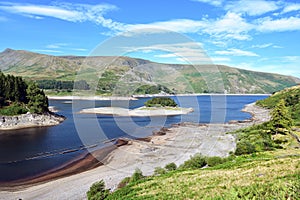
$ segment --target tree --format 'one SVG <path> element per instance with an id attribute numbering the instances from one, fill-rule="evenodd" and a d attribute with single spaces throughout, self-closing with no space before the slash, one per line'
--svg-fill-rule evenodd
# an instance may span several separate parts
<path id="1" fill-rule="evenodd" d="M 280 100 L 272 111 L 271 114 L 271 120 L 270 122 L 272 126 L 272 132 L 276 134 L 280 133 L 282 134 L 286 134 L 286 132 L 289 132 L 293 123 L 290 113 L 288 109 L 285 104 L 285 102 L 282 98 L 282 100 Z"/>
<path id="2" fill-rule="evenodd" d="M 109 194 L 109 190 L 107 189 L 105 189 L 105 184 L 103 180 L 101 180 L 91 185 L 90 189 L 87 193 L 88 200 L 102 200 L 106 198 Z"/>
<path id="3" fill-rule="evenodd" d="M 165 166 L 165 169 L 168 171 L 173 171 L 177 169 L 177 165 L 173 162 L 168 164 Z"/>
<path id="4" fill-rule="evenodd" d="M 43 113 L 48 112 L 48 99 L 45 95 L 43 91 L 39 89 L 39 88 L 34 82 L 30 82 L 26 91 L 27 93 L 28 104 L 27 105 L 31 113 L 39 113 L 39 114 Z"/>
<path id="5" fill-rule="evenodd" d="M 167 107 L 165 106 L 171 107 L 175 107 L 177 106 L 176 102 L 172 99 L 168 97 L 154 97 L 156 98 L 152 98 L 152 99 L 147 101 L 146 103 L 145 101 L 145 106 L 148 107 Z"/>

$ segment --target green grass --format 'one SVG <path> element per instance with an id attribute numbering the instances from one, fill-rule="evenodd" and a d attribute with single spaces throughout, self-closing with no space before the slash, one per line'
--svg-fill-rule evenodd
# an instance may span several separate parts
<path id="1" fill-rule="evenodd" d="M 147 177 L 147 179 L 132 183 L 123 188 L 118 190 L 110 195 L 107 199 L 255 199 L 288 199 L 286 198 L 296 199 L 300 199 L 300 156 L 298 151 L 286 151 L 280 150 L 275 153 L 271 152 L 243 156 L 239 156 L 229 161 L 211 168 L 181 171 L 177 170 L 158 176 Z M 288 153 L 284 158 L 278 158 L 277 155 Z"/>

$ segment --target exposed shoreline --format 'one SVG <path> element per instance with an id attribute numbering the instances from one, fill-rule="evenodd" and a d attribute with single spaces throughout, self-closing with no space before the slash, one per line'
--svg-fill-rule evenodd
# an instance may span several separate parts
<path id="1" fill-rule="evenodd" d="M 123 96 L 70 96 L 72 95 L 66 96 L 52 96 L 50 95 L 46 97 L 51 100 L 137 100 L 138 98 L 157 97 L 161 97 L 180 96 L 224 96 L 222 95 L 229 96 L 268 96 L 272 94 L 228 94 L 208 93 L 196 93 L 194 94 L 155 94 L 137 95 L 133 95 L 129 97 Z"/>
<path id="2" fill-rule="evenodd" d="M 38 127 L 42 127 L 53 126 L 57 125 L 61 123 L 65 120 L 65 117 L 51 112 L 47 112 L 49 113 L 41 114 L 33 114 L 29 113 L 15 116 L 0 116 L 0 131 L 11 130 L 15 130 L 27 128 Z"/>
<path id="3" fill-rule="evenodd" d="M 164 128 L 149 138 L 150 142 L 135 140 L 130 141 L 127 145 L 121 146 L 113 150 L 100 160 L 104 165 L 90 170 L 79 173 L 74 170 L 73 173 L 69 173 L 67 168 L 50 174 L 41 182 L 31 183 L 14 187 L 5 188 L 1 187 L 0 198 L 11 199 L 21 198 L 28 199 L 85 199 L 85 193 L 93 183 L 103 178 L 108 188 L 115 189 L 116 185 L 126 176 L 130 176 L 138 166 L 146 176 L 152 174 L 155 167 L 162 166 L 173 161 L 178 165 L 182 163 L 192 155 L 200 151 L 201 154 L 212 156 L 226 156 L 235 149 L 235 136 L 225 133 L 255 124 L 261 123 L 269 120 L 269 111 L 252 104 L 246 105 L 243 111 L 253 114 L 251 120 L 241 121 L 222 124 L 201 124 L 185 123 L 174 125 L 168 129 Z M 79 169 L 83 167 L 89 168 L 90 163 L 83 160 L 75 165 Z M 92 154 L 97 157 L 98 151 Z M 57 173 L 61 175 L 53 179 Z"/>
<path id="4" fill-rule="evenodd" d="M 139 108 L 133 109 L 128 109 L 117 107 L 108 107 L 90 108 L 81 110 L 79 113 L 86 114 L 100 114 L 104 115 L 121 116 L 141 117 L 162 116 L 171 116 L 182 115 L 190 113 L 194 111 L 192 108 L 169 107 L 146 107 L 144 106 Z"/>
<path id="5" fill-rule="evenodd" d="M 137 100 L 136 98 L 132 97 L 116 96 L 46 96 L 51 100 L 128 100 Z"/>

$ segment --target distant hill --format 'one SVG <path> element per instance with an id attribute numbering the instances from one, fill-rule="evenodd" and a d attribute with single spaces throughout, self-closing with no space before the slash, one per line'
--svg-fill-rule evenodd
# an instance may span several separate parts
<path id="1" fill-rule="evenodd" d="M 157 88 L 168 88 L 167 92 L 171 91 L 174 93 L 262 93 L 272 93 L 291 86 L 297 85 L 300 81 L 298 78 L 276 74 L 250 71 L 221 65 L 200 65 L 194 66 L 190 65 L 170 64 L 165 64 L 157 63 L 146 60 L 127 57 L 99 56 L 88 57 L 80 56 L 54 56 L 42 54 L 21 50 L 7 49 L 0 54 L 0 70 L 6 73 L 21 76 L 28 79 L 35 80 L 74 80 L 76 73 L 80 74 L 76 78 L 83 79 L 87 81 L 100 79 L 102 83 L 88 83 L 92 86 L 101 87 L 101 84 L 105 85 L 99 89 L 103 93 L 116 93 L 122 95 L 133 93 L 141 87 L 147 86 L 148 87 L 161 85 Z"/>

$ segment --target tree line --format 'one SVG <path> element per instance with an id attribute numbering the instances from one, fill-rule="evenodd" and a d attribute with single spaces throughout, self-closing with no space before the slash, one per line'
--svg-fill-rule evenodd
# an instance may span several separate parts
<path id="1" fill-rule="evenodd" d="M 75 89 L 80 90 L 89 90 L 90 88 L 89 84 L 84 80 L 74 81 L 66 81 L 48 80 L 38 80 L 36 82 L 41 89 L 46 89 L 63 90 L 71 90 Z"/>
<path id="2" fill-rule="evenodd" d="M 2 114 L 4 113 L 10 115 L 21 114 L 28 111 L 32 113 L 41 113 L 48 112 L 48 99 L 42 90 L 38 86 L 35 82 L 27 82 L 21 77 L 10 75 L 4 75 L 0 70 L 0 109 Z"/>

